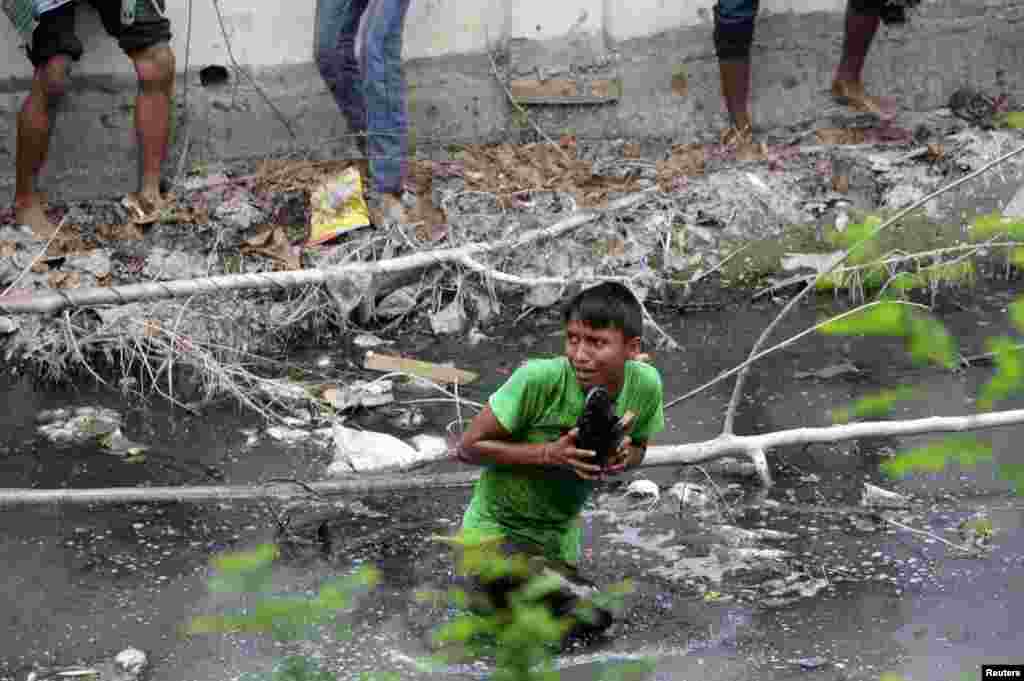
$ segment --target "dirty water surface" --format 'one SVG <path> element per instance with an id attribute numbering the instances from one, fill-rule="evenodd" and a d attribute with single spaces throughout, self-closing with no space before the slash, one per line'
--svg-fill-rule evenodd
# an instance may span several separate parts
<path id="1" fill-rule="evenodd" d="M 611 666 L 642 656 L 655 660 L 650 679 L 876 679 L 888 671 L 908 680 L 977 678 L 981 663 L 1023 662 L 1017 641 L 1024 626 L 1024 506 L 994 466 L 1020 457 L 1015 441 L 1024 431 L 1016 426 L 982 434 L 994 445 L 994 462 L 899 480 L 886 479 L 877 466 L 889 455 L 930 438 L 879 439 L 770 452 L 775 487 L 760 491 L 751 480 L 715 479 L 729 506 L 714 513 L 682 508 L 664 493 L 659 501 L 628 499 L 624 483 L 646 477 L 665 489 L 679 481 L 708 482 L 699 471 L 666 467 L 642 470 L 602 487 L 586 512 L 583 572 L 602 585 L 632 579 L 624 614 L 605 639 L 572 646 L 559 657 L 563 679 L 590 679 Z M 487 678 L 486 663 L 426 671 L 415 663 L 429 652 L 430 631 L 454 613 L 418 602 L 416 592 L 451 584 L 450 556 L 431 536 L 455 531 L 471 491 L 468 487 L 337 498 L 342 508 L 312 542 L 304 542 L 300 521 L 284 548 L 277 577 L 282 592 L 310 592 L 326 579 L 372 563 L 384 579 L 351 613 L 352 637 L 282 645 L 255 636 L 185 636 L 180 630 L 190 617 L 248 603 L 245 597 L 212 593 L 206 587 L 212 555 L 280 539 L 281 503 L 138 504 L 16 508 L 0 510 L 0 535 L 6 577 L 0 607 L 0 679 L 23 679 L 34 666 L 90 664 L 132 645 L 149 653 L 153 681 L 224 680 L 267 669 L 285 652 L 316 656 L 343 679 L 371 670 L 397 672 L 401 678 Z M 42 488 L 262 482 L 277 478 L 317 480 L 332 457 L 316 443 L 289 444 L 248 434 L 262 427 L 258 419 L 224 404 L 193 416 L 154 400 L 150 405 L 96 388 L 52 389 L 11 373 L 0 380 L 7 407 L 0 416 L 0 471 L 4 487 Z M 830 424 L 830 411 L 875 390 L 905 382 L 919 386 L 918 397 L 898 408 L 893 418 L 966 414 L 992 369 L 981 365 L 956 373 L 913 367 L 897 342 L 812 337 L 765 359 L 752 371 L 735 427 L 739 434 Z M 683 349 L 652 352 L 671 399 L 740 362 L 780 306 L 764 304 L 685 313 L 654 308 L 658 321 Z M 392 348 L 434 362 L 451 358 L 482 376 L 462 396 L 481 403 L 523 359 L 559 353 L 562 341 L 558 315 L 539 310 L 520 320 L 497 323 L 477 345 L 407 333 Z M 121 412 L 125 436 L 150 448 L 131 463 L 95 445 L 52 444 L 37 433 L 37 415 L 46 409 L 101 405 Z M 937 310 L 968 355 L 984 352 L 984 338 L 1007 331 L 1006 308 L 1017 292 L 1011 281 L 948 296 Z M 794 534 L 764 546 L 787 551 L 785 558 L 709 581 L 706 566 L 720 548 L 707 537 L 720 524 Z M 990 521 L 991 546 L 976 557 L 856 510 L 865 480 L 913 498 L 898 522 L 960 544 L 966 522 L 982 516 Z M 669 410 L 661 443 L 682 443 L 715 437 L 732 387 L 726 382 Z M 841 305 L 820 299 L 801 305 L 776 333 L 776 340 L 789 337 Z M 457 416 L 452 403 L 424 404 L 421 431 L 439 433 Z M 302 363 L 350 367 L 359 350 L 342 346 L 311 351 Z M 366 428 L 388 428 L 371 410 L 356 418 Z M 443 461 L 416 472 L 463 470 L 462 465 Z M 291 507 L 292 518 L 302 518 L 302 503 Z"/>

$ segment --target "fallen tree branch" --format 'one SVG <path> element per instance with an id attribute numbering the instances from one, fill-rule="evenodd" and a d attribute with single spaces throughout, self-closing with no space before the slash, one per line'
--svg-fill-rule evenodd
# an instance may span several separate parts
<path id="1" fill-rule="evenodd" d="M 896 223 L 931 200 L 959 186 L 968 182 L 1017 155 L 1024 153 L 1024 145 L 994 159 L 977 170 L 949 184 L 934 191 L 910 205 L 876 227 L 869 235 L 847 250 L 826 269 L 815 275 L 810 284 L 792 298 L 756 341 L 746 362 L 720 375 L 700 388 L 673 400 L 664 406 L 667 408 L 692 397 L 714 384 L 735 373 L 739 372 L 727 410 L 723 427 L 723 435 L 732 433 L 735 413 L 741 395 L 742 385 L 752 363 L 767 353 L 758 351 L 778 324 L 788 313 L 791 309 L 811 291 L 816 289 L 816 285 L 819 280 L 833 271 L 847 259 L 854 251 L 868 240 L 890 226 Z"/>
<path id="2" fill-rule="evenodd" d="M 745 456 L 754 459 L 757 468 L 766 450 L 778 447 L 830 443 L 872 437 L 908 436 L 942 432 L 964 432 L 1008 426 L 1024 423 L 1024 409 L 954 417 L 932 417 L 903 421 L 864 422 L 827 427 L 799 428 L 752 436 L 721 435 L 711 440 L 680 445 L 663 445 L 650 447 L 640 468 L 701 464 L 729 456 Z M 0 509 L 22 506 L 66 504 L 169 502 L 204 502 L 294 497 L 295 484 L 289 485 L 290 492 L 272 482 L 260 485 L 168 487 L 128 487 L 85 489 L 22 489 L 0 488 Z M 479 470 L 462 473 L 415 476 L 402 473 L 364 478 L 333 480 L 304 484 L 319 495 L 367 494 L 416 489 L 463 487 L 473 484 L 479 476 Z M 869 515 L 879 514 L 879 509 L 864 511 Z M 435 461 L 449 458 L 444 452 Z M 422 459 L 417 465 L 429 462 Z"/>
<path id="3" fill-rule="evenodd" d="M 380 261 L 348 263 L 324 269 L 225 275 L 203 278 L 141 283 L 115 287 L 51 291 L 32 296 L 0 297 L 0 311 L 9 315 L 36 313 L 51 314 L 67 308 L 106 305 L 121 305 L 133 302 L 178 298 L 201 294 L 238 290 L 285 289 L 337 280 L 355 274 L 375 275 L 420 268 L 441 263 L 458 262 L 467 257 L 498 250 L 519 248 L 531 242 L 560 236 L 613 212 L 633 207 L 649 198 L 658 188 L 653 187 L 616 200 L 603 209 L 577 212 L 549 226 L 530 230 L 499 241 L 474 243 L 461 247 L 428 251 Z"/>

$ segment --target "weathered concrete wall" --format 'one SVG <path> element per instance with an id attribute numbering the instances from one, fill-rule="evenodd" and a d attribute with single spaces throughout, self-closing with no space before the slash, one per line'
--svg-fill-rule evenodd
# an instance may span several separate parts
<path id="1" fill-rule="evenodd" d="M 596 69 L 621 79 L 621 97 L 611 104 L 533 106 L 530 113 L 551 133 L 570 132 L 585 136 L 621 135 L 686 139 L 714 133 L 724 122 L 711 35 L 711 1 L 673 3 L 662 0 L 523 0 L 516 4 L 485 0 L 414 0 L 407 24 L 406 51 L 413 136 L 417 150 L 426 152 L 451 142 L 498 138 L 518 134 L 517 123 L 494 76 L 487 50 L 494 50 L 503 68 L 520 77 L 541 70 L 546 77 Z M 325 157 L 348 150 L 344 125 L 312 62 L 316 3 L 312 0 L 287 3 L 265 2 L 257 12 L 247 0 L 220 0 L 235 57 L 250 70 L 299 135 L 293 142 L 273 112 L 245 79 L 221 89 L 201 89 L 194 70 L 209 64 L 229 64 L 213 2 L 193 2 L 188 107 L 192 114 L 190 160 L 233 158 L 303 148 Z M 1024 91 L 1024 42 L 1019 38 L 1024 8 L 1013 0 L 927 0 L 909 28 L 883 30 L 870 56 L 866 72 L 870 89 L 895 97 L 908 109 L 940 107 L 962 83 L 1017 95 Z M 80 28 L 88 51 L 79 66 L 54 139 L 45 185 L 51 193 L 82 196 L 118 193 L 131 189 L 134 164 L 132 117 L 134 80 L 129 63 L 102 31 L 92 11 L 80 11 Z M 763 0 L 754 53 L 753 114 L 762 127 L 790 124 L 811 117 L 828 103 L 825 93 L 841 47 L 843 0 Z M 0 22 L 0 181 L 6 201 L 12 181 L 15 114 L 24 97 L 30 71 L 7 21 Z M 169 3 L 180 67 L 184 67 L 187 3 Z M 686 94 L 673 93 L 672 79 L 686 78 Z"/>

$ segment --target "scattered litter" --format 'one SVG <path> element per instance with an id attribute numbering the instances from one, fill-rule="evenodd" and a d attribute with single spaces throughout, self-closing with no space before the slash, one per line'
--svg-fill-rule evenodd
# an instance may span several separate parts
<path id="1" fill-rule="evenodd" d="M 393 318 L 407 314 L 415 308 L 422 289 L 417 283 L 399 288 L 393 291 L 377 304 L 374 309 L 376 315 L 385 318 Z"/>
<path id="2" fill-rule="evenodd" d="M 342 172 L 326 180 L 313 191 L 310 201 L 312 213 L 309 245 L 321 244 L 331 240 L 344 233 L 370 225 L 368 209 L 363 193 L 362 177 L 357 167 L 351 166 Z"/>
<path id="3" fill-rule="evenodd" d="M 434 363 L 408 358 L 376 353 L 372 351 L 367 351 L 364 362 L 364 368 L 375 371 L 390 372 L 400 372 L 428 379 L 438 383 L 457 383 L 464 385 L 474 381 L 479 377 L 476 373 Z"/>
<path id="4" fill-rule="evenodd" d="M 446 439 L 440 436 L 425 434 L 420 434 L 410 438 L 410 442 L 420 454 L 421 460 L 425 461 L 430 460 L 439 460 L 448 458 L 449 452 L 448 445 Z"/>
<path id="5" fill-rule="evenodd" d="M 823 273 L 832 269 L 844 257 L 844 252 L 837 251 L 830 253 L 788 253 L 781 257 L 781 263 L 783 271 L 796 271 L 804 269 L 810 269 L 817 273 Z"/>
<path id="6" fill-rule="evenodd" d="M 467 335 L 467 341 L 472 347 L 491 339 L 490 337 L 480 331 L 476 326 L 470 329 Z"/>
<path id="7" fill-rule="evenodd" d="M 311 432 L 304 429 L 281 426 L 271 426 L 266 429 L 266 434 L 274 440 L 287 444 L 296 444 L 307 441 L 311 438 Z"/>
<path id="8" fill-rule="evenodd" d="M 16 332 L 21 327 L 16 320 L 10 317 L 4 316 L 0 316 L 0 335 L 9 335 Z"/>
<path id="9" fill-rule="evenodd" d="M 1002 214 L 1005 218 L 1024 218 L 1024 185 L 1016 193 L 1003 209 Z"/>
<path id="10" fill-rule="evenodd" d="M 95 442 L 100 436 L 120 431 L 124 421 L 117 411 L 99 407 L 81 407 L 73 409 L 60 409 L 43 411 L 37 415 L 38 431 L 41 435 L 54 442 L 83 444 L 89 442 Z"/>
<path id="11" fill-rule="evenodd" d="M 144 652 L 135 648 L 128 648 L 123 650 L 115 657 L 114 662 L 117 669 L 123 673 L 134 675 L 140 675 L 148 663 L 148 658 Z"/>
<path id="12" fill-rule="evenodd" d="M 797 665 L 806 670 L 813 670 L 822 668 L 828 664 L 828 660 L 819 656 L 788 660 L 790 663 Z"/>
<path id="13" fill-rule="evenodd" d="M 626 489 L 626 495 L 630 497 L 639 498 L 643 498 L 656 501 L 660 496 L 660 492 L 657 484 L 650 480 L 642 479 L 631 482 Z"/>
<path id="14" fill-rule="evenodd" d="M 301 268 L 301 259 L 298 251 L 292 248 L 287 234 L 284 228 L 280 226 L 272 226 L 268 225 L 261 229 L 258 234 L 242 243 L 239 251 L 244 255 L 255 255 L 269 258 L 282 269 L 289 270 L 296 270 Z"/>
<path id="15" fill-rule="evenodd" d="M 557 304 L 562 300 L 563 296 L 564 287 L 558 284 L 539 284 L 531 287 L 523 300 L 523 305 L 528 307 L 541 308 L 546 308 L 551 307 Z"/>
<path id="16" fill-rule="evenodd" d="M 333 436 L 335 451 L 334 460 L 328 469 L 328 476 L 342 475 L 354 472 L 359 473 L 409 467 L 422 462 L 426 457 L 419 451 L 400 439 L 388 434 L 370 431 L 352 429 L 341 425 L 336 425 L 333 430 Z"/>
<path id="17" fill-rule="evenodd" d="M 353 339 L 353 343 L 356 347 L 365 349 L 394 344 L 394 341 L 382 339 L 372 334 L 364 333 L 360 333 Z"/>
<path id="18" fill-rule="evenodd" d="M 468 321 L 460 299 L 457 298 L 448 305 L 429 317 L 431 328 L 434 333 L 440 335 L 455 335 L 461 333 L 465 328 Z"/>
<path id="19" fill-rule="evenodd" d="M 799 371 L 794 374 L 795 379 L 806 379 L 813 378 L 823 380 L 830 380 L 841 376 L 858 375 L 862 372 L 855 365 L 848 361 L 844 361 L 837 364 L 827 366 L 821 369 L 813 371 Z"/>
<path id="20" fill-rule="evenodd" d="M 401 408 L 388 422 L 397 429 L 409 431 L 418 429 L 422 426 L 426 419 L 423 411 L 417 408 Z"/>
<path id="21" fill-rule="evenodd" d="M 910 498 L 904 495 L 884 489 L 868 483 L 864 483 L 861 501 L 862 506 L 885 508 L 905 508 L 910 506 Z"/>
<path id="22" fill-rule="evenodd" d="M 394 401 L 392 380 L 380 380 L 378 381 L 356 381 L 346 386 L 340 386 L 325 390 L 322 396 L 324 400 L 333 406 L 339 411 L 343 411 L 359 407 L 372 408 L 387 405 Z"/>
<path id="23" fill-rule="evenodd" d="M 689 482 L 681 482 L 673 485 L 668 491 L 668 495 L 677 501 L 682 507 L 692 507 L 699 508 L 707 506 L 712 501 L 712 497 L 704 486 Z"/>
<path id="24" fill-rule="evenodd" d="M 244 230 L 265 220 L 265 216 L 261 210 L 255 206 L 252 197 L 241 192 L 220 204 L 214 212 L 215 217 L 225 223 L 240 230 Z"/>

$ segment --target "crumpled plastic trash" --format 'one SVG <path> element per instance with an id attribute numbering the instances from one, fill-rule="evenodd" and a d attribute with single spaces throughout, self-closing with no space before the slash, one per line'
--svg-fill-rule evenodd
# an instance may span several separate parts
<path id="1" fill-rule="evenodd" d="M 363 194 L 363 185 L 362 178 L 357 168 L 351 166 L 339 174 L 329 178 L 316 188 L 311 197 L 311 207 L 312 211 L 310 235 L 307 245 L 318 245 L 329 241 L 346 232 L 371 225 L 368 210 Z"/>

